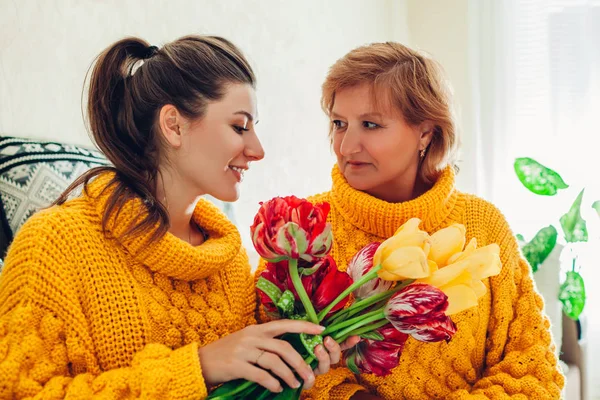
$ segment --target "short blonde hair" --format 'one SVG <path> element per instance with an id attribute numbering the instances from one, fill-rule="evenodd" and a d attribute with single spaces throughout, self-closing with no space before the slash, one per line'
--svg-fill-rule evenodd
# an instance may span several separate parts
<path id="1" fill-rule="evenodd" d="M 373 94 L 378 93 L 380 89 L 386 93 L 388 104 L 400 112 L 408 125 L 415 126 L 429 119 L 434 125 L 433 136 L 419 170 L 420 177 L 425 182 L 431 184 L 437 179 L 441 171 L 448 165 L 455 167 L 459 141 L 451 99 L 451 90 L 439 64 L 429 57 L 398 43 L 388 42 L 367 45 L 354 49 L 336 62 L 330 69 L 322 86 L 321 106 L 329 116 L 334 106 L 336 91 L 370 82 L 373 86 Z M 377 105 L 381 99 L 374 98 Z"/>

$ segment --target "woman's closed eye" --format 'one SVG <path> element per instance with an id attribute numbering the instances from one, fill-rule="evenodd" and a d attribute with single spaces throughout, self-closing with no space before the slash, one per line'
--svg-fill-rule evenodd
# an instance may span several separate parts
<path id="1" fill-rule="evenodd" d="M 249 131 L 249 129 L 241 126 L 233 125 L 232 126 L 232 127 L 237 133 L 242 134 L 245 132 Z"/>

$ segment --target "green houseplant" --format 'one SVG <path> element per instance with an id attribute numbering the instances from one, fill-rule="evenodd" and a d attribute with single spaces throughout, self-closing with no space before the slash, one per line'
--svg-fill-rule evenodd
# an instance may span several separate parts
<path id="1" fill-rule="evenodd" d="M 519 180 L 529 191 L 540 196 L 555 196 L 559 191 L 569 187 L 557 172 L 539 163 L 531 158 L 517 158 L 514 163 L 514 169 Z M 580 274 L 576 256 L 573 256 L 571 267 L 566 273 L 566 280 L 560 285 L 559 298 L 566 315 L 573 319 L 578 319 L 585 306 L 586 297 L 584 279 Z M 557 228 L 551 224 L 540 229 L 528 243 L 522 236 L 518 235 L 520 241 L 524 243 L 522 251 L 535 273 L 556 246 L 559 235 Z M 581 216 L 581 210 L 585 187 L 579 193 L 567 213 L 560 217 L 559 222 L 565 242 L 569 243 L 588 242 L 588 233 L 585 220 Z M 595 201 L 592 206 L 600 216 L 600 201 Z"/>

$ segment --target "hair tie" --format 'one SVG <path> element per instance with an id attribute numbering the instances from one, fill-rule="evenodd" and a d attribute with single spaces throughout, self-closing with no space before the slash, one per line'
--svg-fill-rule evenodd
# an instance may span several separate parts
<path id="1" fill-rule="evenodd" d="M 158 54 L 159 48 L 156 46 L 150 46 L 148 47 L 147 47 L 146 51 L 142 57 L 142 59 L 148 59 L 155 55 L 157 52 Z"/>

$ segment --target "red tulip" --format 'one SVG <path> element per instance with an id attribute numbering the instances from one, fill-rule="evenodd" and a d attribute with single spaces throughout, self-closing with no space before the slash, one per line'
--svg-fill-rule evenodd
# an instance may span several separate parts
<path id="1" fill-rule="evenodd" d="M 310 275 L 301 275 L 301 280 L 307 294 L 316 310 L 319 311 L 324 308 L 336 298 L 340 294 L 352 284 L 352 279 L 345 273 L 338 270 L 334 260 L 331 256 L 327 256 L 315 264 L 311 264 L 303 261 L 300 262 L 299 266 L 301 271 L 305 269 L 312 268 L 317 270 Z M 289 273 L 288 262 L 286 259 L 275 263 L 267 263 L 265 270 L 261 273 L 261 277 L 275 284 L 281 291 L 290 290 L 299 302 L 299 297 L 294 287 Z M 259 288 L 258 291 L 261 302 L 265 307 L 266 311 L 271 313 L 276 312 L 276 308 L 271 298 Z M 335 306 L 332 313 L 344 307 L 348 301 L 348 297 Z"/>
<path id="2" fill-rule="evenodd" d="M 278 261 L 287 258 L 303 259 L 310 262 L 323 257 L 329 252 L 332 242 L 331 226 L 326 222 L 330 207 L 327 202 L 314 204 L 294 196 L 276 197 L 266 202 L 262 203 L 251 227 L 252 240 L 255 247 L 260 256 L 269 261 Z"/>
<path id="3" fill-rule="evenodd" d="M 407 334 L 400 332 L 392 326 L 387 325 L 377 330 L 383 337 L 383 340 L 364 339 L 353 348 L 344 352 L 344 360 L 347 366 L 355 373 L 370 373 L 379 376 L 385 376 L 390 374 L 392 369 L 398 365 L 400 355 L 408 336 Z"/>
<path id="4" fill-rule="evenodd" d="M 355 283 L 373 268 L 373 258 L 381 243 L 377 242 L 373 242 L 362 248 L 350 261 L 348 265 L 347 272 L 352 278 Z M 390 290 L 394 283 L 393 281 L 386 281 L 377 277 L 362 285 L 353 292 L 354 296 L 359 299 L 363 299 Z"/>
<path id="5" fill-rule="evenodd" d="M 385 316 L 397 330 L 412 336 L 418 340 L 428 342 L 435 342 L 443 340 L 449 341 L 456 331 L 456 326 L 445 313 L 448 306 L 447 296 L 441 291 L 433 286 L 422 284 L 412 284 L 392 296 L 385 307 Z"/>
<path id="6" fill-rule="evenodd" d="M 331 303 L 350 286 L 353 282 L 352 278 L 346 273 L 339 271 L 332 257 L 329 256 L 323 259 L 325 264 L 318 270 L 319 275 L 313 280 L 314 290 L 313 294 L 308 294 L 317 312 L 321 311 Z M 327 315 L 328 316 L 345 307 L 349 299 L 349 294 L 341 301 L 337 303 Z"/>

